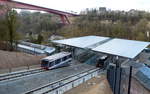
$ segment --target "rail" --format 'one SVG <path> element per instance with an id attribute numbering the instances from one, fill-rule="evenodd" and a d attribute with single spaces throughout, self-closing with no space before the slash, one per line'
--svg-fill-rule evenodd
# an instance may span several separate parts
<path id="1" fill-rule="evenodd" d="M 24 94 L 44 94 L 48 93 L 53 94 L 61 94 L 66 91 L 74 87 L 75 87 L 80 84 L 93 77 L 98 75 L 98 72 L 100 72 L 100 69 L 98 68 L 94 69 L 96 68 L 88 70 L 84 72 L 83 72 L 73 75 L 70 76 L 60 80 L 53 82 L 38 88 L 34 89 L 30 91 L 25 92 Z"/>
<path id="2" fill-rule="evenodd" d="M 37 73 L 44 72 L 44 70 L 40 68 L 35 68 L 37 69 L 34 69 L 26 71 L 17 72 L 5 74 L 0 75 L 0 82 L 3 81 L 4 81 L 17 78 L 20 77 L 33 74 Z"/>

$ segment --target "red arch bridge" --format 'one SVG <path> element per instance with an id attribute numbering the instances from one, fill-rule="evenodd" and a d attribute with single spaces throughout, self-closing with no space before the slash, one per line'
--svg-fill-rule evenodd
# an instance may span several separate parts
<path id="1" fill-rule="evenodd" d="M 60 16 L 61 20 L 63 24 L 70 24 L 70 22 L 68 18 L 68 17 L 73 16 L 77 16 L 79 15 L 67 12 L 57 10 L 43 7 L 38 6 L 24 3 L 16 1 L 10 0 L 0 0 L 0 5 L 3 5 L 11 7 L 11 8 L 22 9 L 36 10 L 48 12 L 48 13 L 52 13 Z M 1 9 L 0 14 L 4 13 L 3 9 L 2 11 Z"/>

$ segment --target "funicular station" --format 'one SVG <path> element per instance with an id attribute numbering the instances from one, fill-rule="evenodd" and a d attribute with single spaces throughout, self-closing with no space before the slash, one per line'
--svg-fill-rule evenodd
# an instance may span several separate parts
<path id="1" fill-rule="evenodd" d="M 85 37 L 80 37 L 61 40 L 57 40 L 51 41 L 62 49 L 59 51 L 66 51 L 67 47 L 67 51 L 71 52 L 72 56 L 72 62 L 70 62 L 70 66 L 69 66 L 65 68 L 56 69 L 48 71 L 41 73 L 34 74 L 31 76 L 21 77 L 18 79 L 9 80 L 0 82 L 0 94 L 62 94 L 67 91 L 98 75 L 102 72 L 104 72 L 106 76 L 107 74 L 107 79 L 114 94 L 126 94 L 130 94 L 131 83 L 132 79 L 131 79 L 133 68 L 136 67 L 131 64 L 135 64 L 139 67 L 141 67 L 141 71 L 137 73 L 136 76 L 141 78 L 139 78 L 140 82 L 141 80 L 145 81 L 140 83 L 143 83 L 145 87 L 150 89 L 150 83 L 147 81 L 150 81 L 150 75 L 148 74 L 147 73 L 148 77 L 146 80 L 141 79 L 143 77 L 140 76 L 145 76 L 145 74 L 141 75 L 141 73 L 140 72 L 146 73 L 150 72 L 148 68 L 141 64 L 137 64 L 139 54 L 150 44 L 149 42 L 138 41 L 115 38 L 96 36 L 83 36 Z M 61 17 L 62 23 L 66 24 L 70 24 L 70 22 L 68 18 L 68 16 L 79 16 L 74 14 L 60 11 L 52 9 L 45 8 L 33 5 L 23 3 L 12 0 L 0 0 L 1 5 L 9 4 L 13 5 L 13 8 L 16 8 L 27 9 L 45 11 L 51 13 L 57 14 Z M 31 48 L 28 48 L 31 50 L 24 50 L 25 46 L 21 46 L 22 50 L 31 54 L 33 49 L 35 53 L 35 49 Z M 127 88 L 125 93 L 124 89 L 123 84 L 127 84 Z M 149 72 L 144 72 L 147 71 Z M 126 71 L 126 76 L 125 74 Z M 128 83 L 123 83 L 126 82 Z"/>
<path id="2" fill-rule="evenodd" d="M 16 94 L 62 94 L 85 82 L 94 77 L 98 76 L 102 73 L 106 75 L 113 94 L 130 94 L 131 91 L 130 91 L 132 79 L 131 80 L 132 72 L 132 67 L 133 61 L 137 65 L 139 64 L 135 62 L 139 59 L 138 58 L 139 54 L 150 44 L 149 42 L 138 41 L 115 38 L 96 36 L 86 36 L 82 37 L 79 37 L 60 40 L 57 40 L 51 41 L 55 44 L 60 47 L 60 53 L 51 56 L 51 58 L 55 56 L 60 56 L 62 53 L 65 57 L 66 54 L 64 54 L 67 50 L 67 55 L 69 55 L 69 59 L 68 60 L 70 64 L 70 66 L 60 68 L 46 71 L 26 76 L 23 76 L 19 78 L 7 80 L 5 81 L 0 81 L 0 92 L 3 94 Z M 127 84 L 127 86 L 124 90 L 123 84 Z M 70 58 L 70 52 L 72 56 Z M 142 66 L 144 65 L 140 65 L 138 66 Z M 59 62 L 54 62 L 57 63 Z"/>
<path id="3" fill-rule="evenodd" d="M 94 64 L 101 69 L 102 67 L 105 71 L 106 69 L 107 78 L 109 82 L 111 88 L 114 94 L 130 94 L 132 74 L 132 67 L 135 67 L 133 66 L 132 66 L 131 62 L 136 62 L 138 59 L 139 54 L 150 44 L 149 42 L 145 42 L 132 40 L 128 40 L 116 38 L 103 37 L 97 36 L 87 36 L 83 37 L 73 38 L 68 39 L 60 40 L 53 41 L 54 43 L 61 44 L 68 46 L 69 46 L 72 48 L 72 52 L 75 57 L 76 57 L 79 55 L 77 50 L 75 49 L 84 49 L 85 56 L 89 54 L 86 54 L 92 51 L 92 53 L 96 54 L 96 58 L 94 55 L 93 58 L 90 60 L 92 61 L 86 62 L 90 64 L 96 63 Z M 127 88 L 125 92 L 123 89 L 122 83 L 123 84 L 125 84 L 123 79 L 125 78 L 127 81 Z M 123 71 L 127 71 L 127 75 L 124 77 Z M 128 62 L 129 63 L 128 66 L 127 66 L 124 64 Z M 138 65 L 139 64 L 135 63 L 136 64 Z M 82 56 L 81 58 L 83 58 Z M 148 73 L 147 75 L 149 75 Z"/>

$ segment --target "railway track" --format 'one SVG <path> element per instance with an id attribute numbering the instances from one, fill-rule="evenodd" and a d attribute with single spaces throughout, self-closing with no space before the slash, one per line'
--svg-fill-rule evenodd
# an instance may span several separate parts
<path id="1" fill-rule="evenodd" d="M 46 71 L 46 70 L 39 68 L 35 68 L 37 69 L 32 69 L 24 71 L 16 72 L 9 73 L 5 74 L 0 74 L 0 82 L 11 80 L 12 80 L 22 77 L 29 75 L 30 75 L 42 72 Z"/>
<path id="2" fill-rule="evenodd" d="M 11 80 L 21 77 L 34 74 L 42 72 L 46 71 L 45 70 L 40 68 L 38 68 L 34 69 L 25 71 L 17 72 L 5 74 L 0 75 L 0 82 L 4 81 Z"/>
<path id="3" fill-rule="evenodd" d="M 91 69 L 77 74 L 73 75 L 70 76 L 59 80 L 51 83 L 48 83 L 48 84 L 37 88 L 23 93 L 24 94 L 62 94 L 66 91 L 72 88 L 77 86 L 82 83 L 92 78 L 93 77 L 98 75 L 98 72 L 103 71 L 97 68 L 93 68 L 95 69 Z M 62 91 L 64 92 L 59 92 Z"/>
<path id="4" fill-rule="evenodd" d="M 98 70 L 94 67 L 86 64 L 77 63 L 71 66 L 58 69 L 51 70 L 49 71 L 39 72 L 36 74 L 18 77 L 13 79 L 9 80 L 0 81 L 0 92 L 3 94 L 9 94 L 11 91 L 11 94 L 43 94 L 40 92 L 52 92 L 50 91 L 56 88 L 56 87 L 61 86 L 67 83 L 71 81 L 72 81 L 72 85 L 75 86 L 79 82 L 77 81 L 81 78 L 82 81 L 85 81 L 90 77 L 94 76 L 95 72 L 93 75 L 94 70 L 96 71 Z M 87 75 L 86 77 L 81 77 L 84 76 Z M 52 94 L 57 94 L 55 93 L 51 93 Z M 44 90 L 47 89 L 49 90 Z M 93 69 L 93 73 L 92 71 Z M 19 90 L 18 88 L 19 86 Z M 57 89 L 56 91 L 57 93 Z M 46 77 L 48 78 L 45 78 Z M 54 91 L 55 92 L 55 89 Z"/>

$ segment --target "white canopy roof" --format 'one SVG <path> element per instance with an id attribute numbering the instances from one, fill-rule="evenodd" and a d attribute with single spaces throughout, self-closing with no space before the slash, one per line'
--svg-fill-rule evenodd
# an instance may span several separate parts
<path id="1" fill-rule="evenodd" d="M 114 55 L 125 57 L 129 58 L 133 58 L 137 56 L 141 51 L 149 45 L 149 42 L 145 42 L 130 40 L 118 39 L 114 39 L 110 41 L 105 43 L 102 45 L 100 45 L 93 49 L 92 50 L 99 52 L 101 52 Z"/>
<path id="2" fill-rule="evenodd" d="M 83 48 L 90 48 L 91 50 L 103 53 L 119 56 L 130 58 L 134 58 L 135 57 L 145 48 L 150 44 L 149 42 L 145 42 L 139 41 L 129 40 L 114 38 L 114 39 L 106 37 L 94 36 L 86 36 L 84 37 L 72 38 L 68 39 L 60 40 L 53 41 L 53 42 L 61 44 L 63 44 L 76 47 Z"/>
<path id="3" fill-rule="evenodd" d="M 63 44 L 67 45 L 81 48 L 85 48 L 92 45 L 97 43 L 101 41 L 103 41 L 110 38 L 106 37 L 102 37 L 96 36 L 84 36 L 84 37 L 70 38 L 71 39 L 57 40 L 53 41 L 53 42 L 61 44 Z"/>

